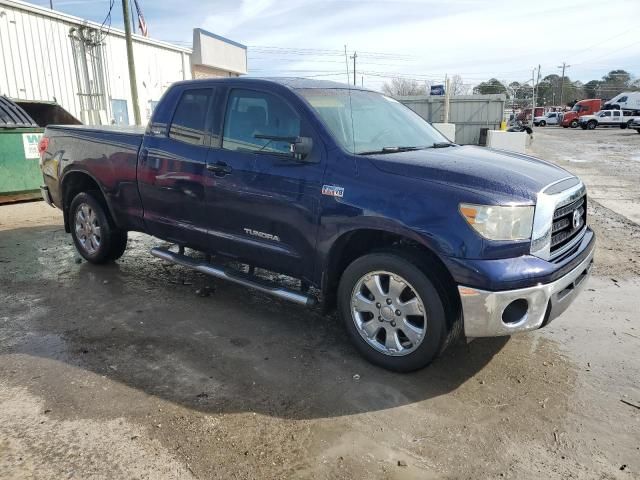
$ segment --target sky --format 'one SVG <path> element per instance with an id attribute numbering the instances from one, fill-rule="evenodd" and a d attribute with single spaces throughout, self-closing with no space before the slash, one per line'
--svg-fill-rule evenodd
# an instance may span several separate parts
<path id="1" fill-rule="evenodd" d="M 418 81 L 441 82 L 445 75 L 461 75 L 465 84 L 474 85 L 493 76 L 501 80 L 524 82 L 532 78 L 532 69 L 541 66 L 541 77 L 562 71 L 557 67 L 565 61 L 569 66 L 565 73 L 573 80 L 587 81 L 600 78 L 610 70 L 622 68 L 640 77 L 640 0 L 538 0 L 528 1 L 476 0 L 373 0 L 369 1 L 357 0 L 232 0 L 200 1 L 138 0 L 144 13 L 151 37 L 187 46 L 191 46 L 192 28 L 199 27 L 247 45 L 249 73 L 256 76 L 300 76 L 342 81 L 347 81 L 345 45 L 349 56 L 357 52 L 356 68 L 357 82 L 371 88 L 379 88 L 393 77 L 411 78 Z M 109 9 L 110 0 L 53 0 L 54 9 L 102 23 Z M 115 0 L 110 22 L 115 27 L 123 28 L 121 1 Z M 48 6 L 50 0 L 38 0 L 31 3 Z M 349 57 L 349 79 L 352 79 L 352 61 Z"/>

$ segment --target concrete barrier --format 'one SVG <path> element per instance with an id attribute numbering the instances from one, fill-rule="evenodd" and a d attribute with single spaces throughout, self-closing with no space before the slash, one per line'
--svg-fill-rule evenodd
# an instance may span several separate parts
<path id="1" fill-rule="evenodd" d="M 455 142 L 456 134 L 456 128 L 455 124 L 451 123 L 432 123 L 432 126 L 435 128 L 450 141 Z"/>
<path id="2" fill-rule="evenodd" d="M 497 130 L 489 130 L 487 138 L 487 147 L 511 151 L 519 153 L 525 153 L 527 145 L 530 143 L 530 135 L 525 132 L 509 132 Z"/>

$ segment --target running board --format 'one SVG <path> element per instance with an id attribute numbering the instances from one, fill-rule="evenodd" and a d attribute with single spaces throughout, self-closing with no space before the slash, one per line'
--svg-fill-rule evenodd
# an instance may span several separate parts
<path id="1" fill-rule="evenodd" d="M 179 253 L 175 253 L 163 248 L 156 247 L 151 249 L 151 254 L 156 257 L 197 271 L 213 277 L 225 280 L 266 293 L 285 300 L 309 307 L 315 306 L 318 303 L 315 297 L 303 294 L 280 286 L 262 279 L 228 268 L 223 268 L 204 262 L 199 262 L 185 255 Z"/>

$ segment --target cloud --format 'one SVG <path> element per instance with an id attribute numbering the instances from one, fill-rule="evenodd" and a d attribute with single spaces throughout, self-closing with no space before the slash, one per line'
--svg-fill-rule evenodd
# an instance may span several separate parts
<path id="1" fill-rule="evenodd" d="M 543 76 L 558 71 L 556 67 L 564 61 L 572 65 L 567 71 L 571 78 L 586 81 L 619 67 L 640 74 L 640 41 L 637 37 L 637 19 L 640 13 L 640 0 L 610 0 L 606 2 L 582 0 L 537 0 L 533 2 L 516 2 L 504 0 L 314 0 L 229 0 L 209 1 L 183 0 L 177 4 L 168 0 L 140 1 L 153 37 L 171 41 L 190 42 L 192 28 L 200 27 L 248 45 L 250 73 L 258 75 L 321 75 L 342 80 L 346 74 L 345 58 L 340 53 L 346 44 L 349 52 L 358 51 L 357 69 L 374 88 L 385 81 L 385 76 L 403 75 L 428 80 L 442 79 L 445 74 L 459 74 L 470 84 L 491 77 L 523 81 L 531 77 L 531 69 L 541 64 Z M 102 22 L 109 0 L 80 3 L 76 0 L 62 0 L 59 7 L 54 0 L 54 7 Z M 112 15 L 114 25 L 122 25 L 118 1 Z M 328 50 L 332 52 L 301 52 L 300 49 Z M 278 49 L 256 48 L 265 46 L 282 47 Z M 38 0 L 42 5 L 49 0 Z"/>

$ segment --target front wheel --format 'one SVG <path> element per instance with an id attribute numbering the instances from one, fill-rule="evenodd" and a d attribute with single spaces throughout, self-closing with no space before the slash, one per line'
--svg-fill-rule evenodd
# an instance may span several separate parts
<path id="1" fill-rule="evenodd" d="M 70 204 L 69 217 L 71 225 L 71 234 L 76 248 L 82 257 L 91 263 L 100 264 L 115 260 L 122 256 L 126 248 L 127 240 L 127 232 L 115 228 L 109 220 L 108 211 L 104 205 L 99 199 L 100 195 L 95 192 L 82 192 L 77 195 Z"/>
<path id="2" fill-rule="evenodd" d="M 576 120 L 572 120 L 570 123 L 570 127 L 573 128 L 577 128 L 578 126 L 578 121 Z"/>
<path id="3" fill-rule="evenodd" d="M 592 120 L 587 123 L 587 128 L 588 130 L 592 130 L 596 128 L 597 124 L 596 122 Z"/>
<path id="4" fill-rule="evenodd" d="M 546 121 L 542 120 L 544 121 L 540 121 L 539 124 L 539 126 L 543 127 L 546 126 Z"/>
<path id="5" fill-rule="evenodd" d="M 639 133 L 640 135 L 640 129 L 636 129 L 637 133 Z"/>
<path id="6" fill-rule="evenodd" d="M 369 254 L 359 258 L 349 265 L 343 274 L 338 289 L 339 310 L 351 339 L 361 354 L 371 362 L 387 369 L 402 372 L 417 370 L 427 365 L 438 355 L 446 341 L 448 333 L 443 300 L 431 279 L 408 258 L 398 252 Z"/>

